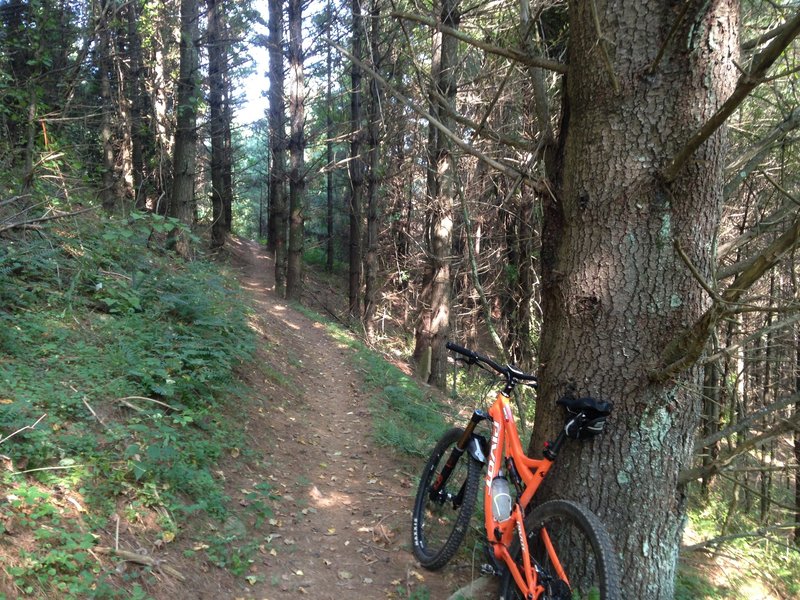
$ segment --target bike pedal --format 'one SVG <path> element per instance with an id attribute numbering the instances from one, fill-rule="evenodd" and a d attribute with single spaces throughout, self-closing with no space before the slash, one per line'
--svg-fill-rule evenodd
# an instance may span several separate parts
<path id="1" fill-rule="evenodd" d="M 480 568 L 480 574 L 485 575 L 493 576 L 497 574 L 495 567 L 487 563 L 483 563 Z"/>

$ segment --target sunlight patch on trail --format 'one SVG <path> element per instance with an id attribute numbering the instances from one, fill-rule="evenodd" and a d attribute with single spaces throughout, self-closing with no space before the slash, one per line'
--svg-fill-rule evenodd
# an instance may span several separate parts
<path id="1" fill-rule="evenodd" d="M 347 494 L 345 494 L 338 491 L 333 491 L 327 494 L 322 493 L 316 485 L 313 485 L 309 491 L 309 495 L 312 499 L 318 508 L 328 508 L 332 506 L 343 505 L 348 505 L 352 504 L 352 498 Z"/>

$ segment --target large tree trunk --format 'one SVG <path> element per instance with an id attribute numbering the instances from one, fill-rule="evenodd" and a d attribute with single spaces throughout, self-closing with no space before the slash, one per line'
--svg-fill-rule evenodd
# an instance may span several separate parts
<path id="1" fill-rule="evenodd" d="M 170 204 L 170 216 L 174 217 L 187 226 L 192 226 L 194 215 L 194 185 L 196 166 L 196 153 L 197 133 L 196 128 L 199 60 L 197 47 L 199 13 L 197 0 L 181 0 L 180 20 L 181 20 L 180 60 L 176 107 L 177 114 L 173 160 L 175 171 Z M 189 257 L 191 253 L 189 237 L 186 231 L 176 228 L 171 233 L 170 238 L 177 252 L 184 257 Z"/>
<path id="2" fill-rule="evenodd" d="M 414 356 L 420 374 L 430 383 L 444 388 L 446 369 L 445 342 L 449 331 L 450 309 L 450 270 L 449 259 L 452 249 L 454 174 L 456 162 L 450 150 L 449 140 L 434 125 L 429 125 L 427 177 L 427 205 L 425 217 L 427 257 L 421 297 L 422 304 L 416 328 Z M 452 129 L 456 89 L 457 39 L 436 31 L 433 44 L 431 112 L 448 129 Z M 442 24 L 456 30 L 460 20 L 458 0 L 442 0 L 440 18 Z"/>
<path id="3" fill-rule="evenodd" d="M 289 63 L 291 76 L 290 93 L 290 107 L 291 129 L 289 145 L 290 155 L 289 227 L 289 242 L 287 268 L 286 291 L 287 300 L 299 300 L 302 292 L 302 258 L 304 242 L 304 222 L 303 207 L 305 191 L 305 165 L 304 161 L 305 143 L 304 128 L 305 112 L 304 108 L 305 96 L 303 64 L 302 31 L 302 10 L 303 0 L 289 0 L 288 9 L 288 16 L 290 36 L 289 53 Z"/>
<path id="4" fill-rule="evenodd" d="M 270 74 L 269 103 L 269 133 L 272 158 L 272 167 L 269 174 L 270 198 L 270 213 L 268 233 L 268 244 L 275 254 L 275 291 L 280 295 L 284 295 L 286 282 L 286 229 L 287 219 L 285 182 L 286 178 L 286 159 L 285 155 L 286 117 L 284 99 L 284 67 L 283 54 L 284 44 L 283 21 L 283 0 L 269 0 L 269 52 Z"/>
<path id="5" fill-rule="evenodd" d="M 556 496 L 577 499 L 596 511 L 610 530 L 621 559 L 623 599 L 671 600 L 686 506 L 677 473 L 690 465 L 700 414 L 698 371 L 690 370 L 661 383 L 649 376 L 661 363 L 667 344 L 700 319 L 710 300 L 675 249 L 679 245 L 701 274 L 710 278 L 714 257 L 714 240 L 722 198 L 723 129 L 715 131 L 671 183 L 664 183 L 659 173 L 732 91 L 738 72 L 734 64 L 738 47 L 738 3 L 732 0 L 692 1 L 671 38 L 667 40 L 682 7 L 652 0 L 617 3 L 570 1 L 569 72 L 562 120 L 560 168 L 553 176 L 559 197 L 546 203 L 542 255 L 543 281 L 543 327 L 541 343 L 540 394 L 532 445 L 535 451 L 563 425 L 563 416 L 552 403 L 563 394 L 602 396 L 616 403 L 607 434 L 589 443 L 567 445 L 541 498 Z M 653 64 L 662 44 L 666 48 L 658 64 Z"/>

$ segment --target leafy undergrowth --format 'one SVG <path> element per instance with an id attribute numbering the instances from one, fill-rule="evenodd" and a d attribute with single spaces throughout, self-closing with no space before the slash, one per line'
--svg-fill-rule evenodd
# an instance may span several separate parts
<path id="1" fill-rule="evenodd" d="M 0 249 L 0 411 L 0 597 L 79 598 L 145 597 L 151 575 L 147 569 L 124 571 L 115 557 L 120 539 L 145 535 L 157 545 L 169 543 L 186 517 L 197 512 L 222 522 L 227 512 L 223 487 L 211 468 L 224 453 L 242 445 L 241 433 L 220 415 L 219 406 L 242 393 L 233 370 L 252 353 L 255 342 L 235 286 L 212 264 L 202 261 L 186 263 L 159 248 L 174 223 L 156 215 L 135 214 L 124 220 L 84 218 L 61 222 L 26 238 L 5 239 Z"/>
<path id="2" fill-rule="evenodd" d="M 731 481 L 723 479 L 716 482 L 707 501 L 701 502 L 695 496 L 689 514 L 689 522 L 684 533 L 684 543 L 690 547 L 695 546 L 694 550 L 682 551 L 675 600 L 749 600 L 756 598 L 763 600 L 777 600 L 800 597 L 800 549 L 794 545 L 790 534 L 794 525 L 766 526 L 753 517 L 752 513 L 742 510 L 734 499 L 742 492 L 733 488 Z M 773 510 L 782 523 L 791 523 L 791 512 L 784 507 L 789 506 L 791 490 L 786 489 Z M 693 489 L 694 494 L 699 494 L 699 489 Z"/>

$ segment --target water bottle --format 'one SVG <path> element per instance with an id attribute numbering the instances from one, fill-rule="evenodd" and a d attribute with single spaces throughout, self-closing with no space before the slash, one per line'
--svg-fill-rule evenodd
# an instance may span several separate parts
<path id="1" fill-rule="evenodd" d="M 492 512 L 495 520 L 501 522 L 510 518 L 512 507 L 512 500 L 510 494 L 508 481 L 501 473 L 492 480 L 491 488 L 492 500 Z"/>

